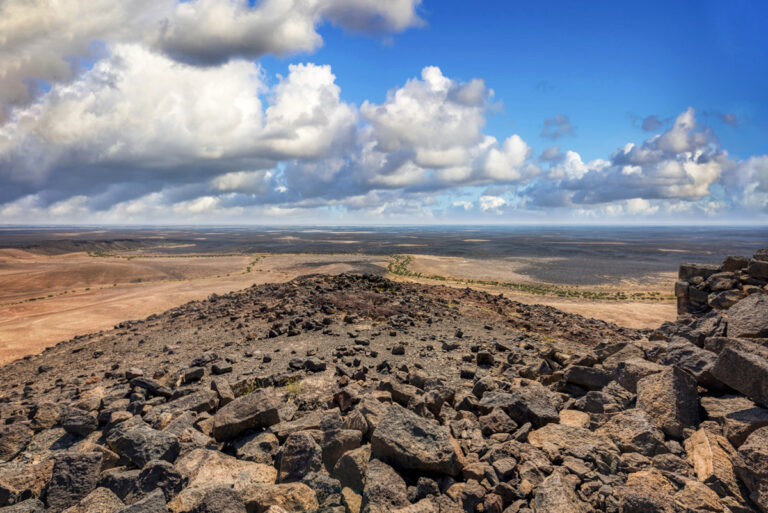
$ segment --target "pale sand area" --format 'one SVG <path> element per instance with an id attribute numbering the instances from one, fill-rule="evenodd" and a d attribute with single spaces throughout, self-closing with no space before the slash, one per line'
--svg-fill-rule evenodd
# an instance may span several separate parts
<path id="1" fill-rule="evenodd" d="M 253 255 L 156 258 L 151 255 L 131 259 L 89 256 L 85 253 L 47 256 L 16 250 L 0 250 L 0 364 L 36 352 L 56 343 L 80 335 L 111 328 L 124 320 L 145 318 L 193 300 L 204 299 L 213 293 L 222 294 L 262 283 L 283 282 L 305 274 L 334 274 L 344 272 L 370 272 L 386 268 L 388 257 L 353 255 Z M 605 320 L 627 327 L 643 328 L 659 326 L 662 322 L 676 318 L 675 304 L 670 302 L 596 301 L 565 299 L 472 285 L 523 303 L 552 305 L 565 311 Z M 531 281 L 528 277 L 517 272 L 521 266 L 531 264 L 529 259 L 491 261 L 445 257 L 428 257 L 416 255 L 411 269 L 429 274 L 520 282 Z M 464 285 L 444 281 L 408 278 L 413 281 L 460 287 Z M 665 282 L 658 288 L 668 293 Z M 31 302 L 25 299 L 45 297 Z"/>
<path id="2" fill-rule="evenodd" d="M 0 306 L 0 364 L 40 351 L 58 342 L 75 336 L 108 329 L 125 320 L 145 318 L 193 300 L 204 299 L 213 293 L 222 294 L 246 288 L 254 284 L 286 281 L 305 274 L 333 274 L 355 270 L 359 261 L 386 266 L 386 260 L 379 257 L 363 257 L 352 255 L 277 255 L 261 258 L 248 274 L 243 271 L 254 258 L 250 256 L 236 257 L 132 259 L 128 270 L 121 259 L 88 257 L 85 253 L 51 257 L 0 250 L 0 281 L 15 292 L 6 295 Z M 54 287 L 49 289 L 56 296 L 35 301 L 10 304 L 10 300 L 19 301 L 19 293 L 26 283 L 30 290 L 26 297 L 46 296 L 44 287 L 52 283 L 51 274 L 57 266 L 61 275 L 53 281 Z M 157 265 L 173 267 L 174 262 L 185 271 L 187 278 L 149 280 L 157 276 Z M 121 282 L 116 286 L 112 285 L 122 272 L 128 271 L 130 280 L 143 279 L 140 283 Z M 78 290 L 61 296 L 62 282 L 67 284 L 64 290 Z M 89 280 L 89 261 L 94 266 Z M 26 273 L 23 269 L 23 264 L 29 266 Z M 220 264 L 210 263 L 220 259 Z"/>

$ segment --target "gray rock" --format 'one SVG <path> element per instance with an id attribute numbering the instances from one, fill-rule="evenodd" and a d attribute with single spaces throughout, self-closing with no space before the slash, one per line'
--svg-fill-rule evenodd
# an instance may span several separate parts
<path id="1" fill-rule="evenodd" d="M 750 342 L 731 340 L 720 353 L 711 371 L 712 375 L 717 379 L 732 388 L 742 393 L 755 402 L 768 408 L 768 348 Z"/>
<path id="2" fill-rule="evenodd" d="M 98 484 L 102 461 L 102 454 L 97 452 L 88 452 L 84 453 L 61 453 L 55 457 L 51 478 L 44 491 L 43 495 L 49 511 L 57 513 L 76 504 L 94 490 Z"/>
<path id="3" fill-rule="evenodd" d="M 121 509 L 118 513 L 167 513 L 168 511 L 162 490 L 155 490 L 144 498 L 130 506 Z"/>
<path id="4" fill-rule="evenodd" d="M 738 448 L 754 430 L 768 425 L 768 410 L 758 407 L 751 401 L 745 397 L 737 396 L 709 397 L 705 396 L 700 399 L 701 406 L 706 413 L 708 419 L 716 421 L 722 425 L 724 435 L 734 447 Z"/>
<path id="5" fill-rule="evenodd" d="M 607 371 L 597 367 L 590 367 L 575 365 L 571 365 L 565 369 L 564 378 L 566 382 L 571 383 L 588 390 L 600 390 L 611 381 L 611 377 Z"/>
<path id="6" fill-rule="evenodd" d="M 201 500 L 189 513 L 247 513 L 246 507 L 239 493 L 230 487 L 220 486 L 216 486 L 206 491 Z"/>
<path id="7" fill-rule="evenodd" d="M 542 484 L 536 488 L 533 503 L 533 511 L 536 513 L 592 513 L 592 508 L 581 500 L 576 493 L 574 483 L 567 478 L 562 472 L 556 472 L 544 480 Z"/>
<path id="8" fill-rule="evenodd" d="M 701 277 L 705 279 L 716 273 L 720 270 L 720 266 L 713 264 L 687 263 L 682 263 L 679 267 L 679 280 L 688 281 L 695 277 Z"/>
<path id="9" fill-rule="evenodd" d="M 638 381 L 652 374 L 658 373 L 664 369 L 664 366 L 641 358 L 634 357 L 618 363 L 616 367 L 615 375 L 618 383 L 631 392 L 636 394 Z"/>
<path id="10" fill-rule="evenodd" d="M 62 427 L 69 433 L 73 435 L 85 437 L 97 429 L 98 425 L 97 417 L 94 413 L 88 412 L 75 408 L 66 408 L 63 412 L 61 418 Z"/>
<path id="11" fill-rule="evenodd" d="M 212 434 L 217 441 L 227 441 L 237 437 L 246 430 L 264 428 L 277 424 L 280 420 L 278 409 L 279 405 L 272 395 L 264 390 L 257 390 L 249 394 L 236 399 L 218 410 L 214 417 L 214 422 Z"/>
<path id="12" fill-rule="evenodd" d="M 729 337 L 742 338 L 768 337 L 768 294 L 752 294 L 739 302 L 727 310 L 728 324 L 727 329 Z"/>
<path id="13" fill-rule="evenodd" d="M 637 405 L 652 417 L 667 435 L 676 438 L 682 438 L 684 429 L 698 425 L 698 396 L 695 378 L 685 371 L 677 367 L 669 367 L 661 372 L 646 377 L 639 381 L 637 387 Z"/>
<path id="14" fill-rule="evenodd" d="M 559 418 L 559 409 L 562 403 L 561 397 L 543 386 L 537 385 L 530 385 L 515 390 L 511 393 L 499 392 L 486 392 L 479 404 L 480 412 L 489 413 L 493 408 L 498 407 L 502 409 L 518 424 L 524 424 L 529 422 L 535 427 L 540 427 L 550 422 L 557 422 Z"/>
<path id="15" fill-rule="evenodd" d="M 34 499 L 28 499 L 14 505 L 6 507 L 0 509 L 1 513 L 44 513 L 45 505 L 40 500 L 32 498 Z"/>
<path id="16" fill-rule="evenodd" d="M 595 432 L 609 436 L 618 447 L 624 452 L 635 452 L 650 457 L 662 453 L 668 452 L 662 431 L 654 424 L 653 420 L 647 413 L 640 409 L 633 408 L 615 414 Z"/>
<path id="17" fill-rule="evenodd" d="M 335 429 L 324 432 L 322 441 L 323 459 L 323 464 L 328 471 L 332 470 L 341 456 L 347 452 L 360 447 L 362 440 L 362 432 L 358 430 L 339 429 Z"/>
<path id="18" fill-rule="evenodd" d="M 20 423 L 0 426 L 0 462 L 10 461 L 23 451 L 32 438 L 34 433 L 27 425 Z"/>
<path id="19" fill-rule="evenodd" d="M 174 497 L 181 491 L 185 484 L 185 480 L 179 471 L 171 464 L 163 460 L 153 460 L 146 465 L 142 470 L 138 478 L 138 489 L 145 494 L 159 488 L 163 493 L 166 501 L 170 501 Z"/>
<path id="20" fill-rule="evenodd" d="M 280 445 L 278 438 L 272 433 L 266 433 L 252 434 L 236 441 L 233 446 L 239 459 L 265 464 L 272 465 L 273 464 Z"/>
<path id="21" fill-rule="evenodd" d="M 167 432 L 156 430 L 143 423 L 136 426 L 129 425 L 124 428 L 122 427 L 130 421 L 126 421 L 111 433 L 107 439 L 108 446 L 125 460 L 138 468 L 142 468 L 152 460 L 160 459 L 172 462 L 178 457 L 180 450 L 180 444 L 177 437 Z"/>
<path id="22" fill-rule="evenodd" d="M 408 410 L 397 405 L 392 405 L 385 416 L 381 419 L 372 436 L 371 445 L 373 457 L 404 470 L 411 470 L 456 475 L 462 470 L 459 455 L 449 433 L 448 429 L 432 421 L 423 418 Z"/>
<path id="23" fill-rule="evenodd" d="M 717 387 L 720 383 L 711 375 L 711 370 L 715 363 L 717 355 L 709 351 L 702 349 L 685 339 L 679 337 L 672 339 L 668 345 L 666 354 L 664 356 L 664 363 L 668 365 L 675 365 L 685 370 L 694 376 L 698 384 L 708 388 Z"/>
<path id="24" fill-rule="evenodd" d="M 405 482 L 392 468 L 377 459 L 373 459 L 367 464 L 365 484 L 362 501 L 362 513 L 387 513 L 399 508 L 405 507 L 410 504 L 407 497 L 407 488 Z"/>
<path id="25" fill-rule="evenodd" d="M 173 393 L 170 388 L 163 385 L 152 379 L 141 376 L 140 377 L 136 377 L 130 380 L 131 385 L 135 387 L 145 389 L 151 395 L 168 398 L 172 397 Z"/>
<path id="26" fill-rule="evenodd" d="M 735 469 L 738 476 L 751 492 L 750 499 L 761 508 L 762 512 L 768 512 L 768 427 L 763 427 L 753 432 L 738 450 L 739 457 L 736 462 Z"/>
<path id="27" fill-rule="evenodd" d="M 278 480 L 280 483 L 297 482 L 310 472 L 319 471 L 322 467 L 322 450 L 310 433 L 306 432 L 298 432 L 290 435 L 283 446 L 280 461 Z"/>
<path id="28" fill-rule="evenodd" d="M 340 481 L 342 485 L 351 489 L 357 492 L 362 492 L 363 488 L 367 465 L 371 455 L 371 447 L 367 445 L 344 453 L 339 459 L 333 469 L 332 475 Z"/>

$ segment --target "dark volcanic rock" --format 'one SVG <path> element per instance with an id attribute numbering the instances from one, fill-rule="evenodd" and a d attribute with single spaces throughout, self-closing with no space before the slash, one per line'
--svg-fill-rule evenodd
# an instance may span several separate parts
<path id="1" fill-rule="evenodd" d="M 160 459 L 173 462 L 180 453 L 180 444 L 177 437 L 166 432 L 156 430 L 143 423 L 136 426 L 119 427 L 107 439 L 110 448 L 127 461 L 136 467 L 142 468 L 152 460 Z"/>
<path id="2" fill-rule="evenodd" d="M 389 466 L 374 458 L 368 463 L 366 471 L 365 487 L 363 491 L 362 508 L 362 513 L 387 513 L 396 509 L 405 507 L 409 505 L 406 485 L 403 479 Z"/>
<path id="3" fill-rule="evenodd" d="M 749 342 L 734 340 L 722 349 L 711 371 L 712 375 L 717 379 L 732 388 L 742 393 L 755 402 L 768 408 L 768 348 Z"/>
<path id="4" fill-rule="evenodd" d="M 728 336 L 738 338 L 768 337 L 768 294 L 753 294 L 738 302 L 727 311 L 728 321 Z"/>
<path id="5" fill-rule="evenodd" d="M 102 463 L 102 454 L 95 452 L 88 453 L 72 454 L 66 453 L 56 456 L 50 481 L 44 491 L 44 495 L 48 510 L 57 513 L 76 504 L 97 487 Z"/>
<path id="6" fill-rule="evenodd" d="M 696 426 L 698 422 L 698 398 L 696 382 L 692 375 L 677 367 L 669 367 L 662 371 L 644 378 L 637 383 L 637 405 L 651 416 L 667 435 L 677 438 L 683 438 L 683 428 Z"/>
<path id="7" fill-rule="evenodd" d="M 9 461 L 16 457 L 27 445 L 32 438 L 34 432 L 27 426 L 20 423 L 15 424 L 0 426 L 0 462 Z"/>
<path id="8" fill-rule="evenodd" d="M 231 440 L 247 430 L 268 427 L 280 422 L 278 410 L 278 404 L 272 396 L 265 390 L 257 390 L 251 393 L 236 399 L 219 410 L 214 417 L 214 421 L 212 435 L 219 441 Z"/>
<path id="9" fill-rule="evenodd" d="M 371 445 L 373 457 L 404 470 L 411 470 L 456 475 L 460 472 L 462 465 L 455 445 L 448 430 L 433 421 L 427 420 L 400 406 L 392 405 L 379 423 L 372 436 Z"/>

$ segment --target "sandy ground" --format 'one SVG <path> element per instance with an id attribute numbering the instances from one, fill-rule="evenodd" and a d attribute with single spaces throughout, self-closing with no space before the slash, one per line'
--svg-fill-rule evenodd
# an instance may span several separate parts
<path id="1" fill-rule="evenodd" d="M 250 273 L 243 273 L 244 267 L 230 267 L 230 257 L 221 257 L 221 265 L 208 265 L 209 276 L 198 276 L 205 271 L 193 266 L 186 271 L 196 276 L 179 280 L 170 279 L 150 282 L 111 284 L 117 270 L 111 269 L 106 274 L 111 278 L 103 282 L 105 260 L 81 254 L 60 257 L 23 256 L 30 267 L 25 274 L 19 262 L 19 257 L 12 273 L 0 263 L 0 278 L 15 289 L 20 289 L 26 279 L 34 293 L 28 296 L 35 297 L 45 291 L 37 279 L 42 275 L 39 266 L 46 267 L 60 266 L 60 273 L 66 274 L 66 270 L 76 268 L 77 281 L 88 274 L 85 266 L 90 258 L 94 266 L 93 281 L 81 283 L 77 292 L 36 301 L 1 305 L 0 310 L 0 364 L 37 352 L 60 341 L 76 336 L 110 328 L 124 320 L 139 319 L 161 312 L 192 300 L 203 299 L 214 293 L 221 294 L 245 288 L 257 283 L 284 282 L 301 275 L 314 273 L 333 274 L 355 270 L 355 262 L 362 260 L 385 265 L 385 261 L 378 257 L 291 255 L 277 255 L 264 258 L 255 265 Z M 172 266 L 176 260 L 180 267 L 188 266 L 191 258 L 163 259 L 162 266 Z M 157 262 L 148 259 L 137 259 L 130 261 L 137 266 L 145 262 L 151 275 Z M 252 257 L 233 257 L 241 260 L 244 266 Z M 229 277 L 219 274 L 228 269 L 233 273 Z M 82 285 L 91 284 L 91 290 L 85 291 Z"/>
<path id="2" fill-rule="evenodd" d="M 332 274 L 351 271 L 363 272 L 386 268 L 387 257 L 350 255 L 272 255 L 259 258 L 255 255 L 157 258 L 150 256 L 131 259 L 89 256 L 85 253 L 47 256 L 16 250 L 0 250 L 0 364 L 37 352 L 60 341 L 76 336 L 110 328 L 124 320 L 144 318 L 192 300 L 203 299 L 213 293 L 222 294 L 258 283 L 283 282 L 305 274 Z M 623 326 L 637 328 L 656 327 L 666 320 L 675 319 L 675 305 L 669 302 L 659 303 L 570 300 L 554 297 L 519 293 L 472 285 L 524 303 L 550 305 L 566 311 L 609 321 Z M 516 271 L 532 262 L 502 259 L 495 261 L 419 256 L 414 259 L 412 270 L 439 275 L 522 282 L 531 280 Z M 433 281 L 435 283 L 460 287 L 464 285 Z M 658 287 L 667 291 L 665 282 Z M 27 301 L 41 296 L 43 300 Z"/>

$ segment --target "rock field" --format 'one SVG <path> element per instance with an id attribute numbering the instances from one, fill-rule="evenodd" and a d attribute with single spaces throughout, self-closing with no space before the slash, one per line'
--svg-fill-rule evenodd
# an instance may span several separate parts
<path id="1" fill-rule="evenodd" d="M 401 283 L 370 275 L 306 276 L 285 284 L 260 286 L 191 303 L 140 321 L 125 321 L 111 330 L 76 338 L 0 368 L 0 513 L 64 512 L 69 513 L 282 513 L 286 512 L 369 513 L 584 513 L 601 511 L 629 513 L 768 512 L 768 249 L 749 258 L 729 257 L 720 265 L 682 264 L 677 285 L 679 319 L 648 331 L 633 330 L 544 307 L 524 305 L 475 290 Z"/>

